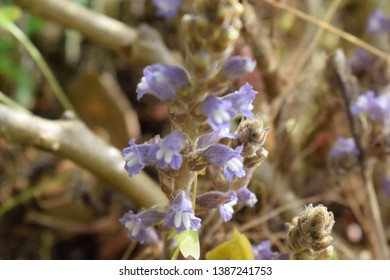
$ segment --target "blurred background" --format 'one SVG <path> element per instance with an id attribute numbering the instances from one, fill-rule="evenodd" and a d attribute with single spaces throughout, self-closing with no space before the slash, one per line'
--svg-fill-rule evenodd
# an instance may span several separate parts
<path id="1" fill-rule="evenodd" d="M 255 101 L 255 111 L 270 129 L 265 145 L 270 157 L 256 170 L 249 188 L 258 195 L 259 201 L 255 207 L 241 209 L 229 224 L 222 224 L 201 238 L 202 250 L 206 250 L 225 239 L 233 224 L 239 226 L 253 244 L 270 239 L 276 252 L 286 252 L 286 224 L 309 203 L 323 204 L 334 213 L 336 222 L 333 231 L 334 245 L 340 259 L 370 259 L 387 258 L 376 240 L 379 234 L 388 242 L 390 235 L 390 163 L 385 153 L 366 159 L 370 171 L 368 178 L 375 192 L 380 219 L 372 220 L 372 205 L 357 162 L 331 159 L 328 153 L 338 137 L 351 137 L 351 131 L 344 100 L 337 79 L 341 75 L 353 89 L 350 102 L 368 90 L 390 95 L 389 40 L 390 30 L 377 33 L 367 32 L 370 16 L 377 11 L 390 17 L 390 2 L 385 0 L 340 0 L 312 1 L 308 0 L 258 1 L 245 1 L 244 28 L 234 50 L 236 54 L 247 55 L 257 60 L 257 69 L 233 84 L 234 89 L 248 80 L 259 93 Z M 156 15 L 156 9 L 150 0 L 34 0 L 0 0 L 0 17 L 12 19 L 12 27 L 0 20 L 0 92 L 39 117 L 51 120 L 64 119 L 64 106 L 57 94 L 66 96 L 82 121 L 97 135 L 121 151 L 131 138 L 144 141 L 158 134 L 165 135 L 171 129 L 166 105 L 149 95 L 137 102 L 135 90 L 145 66 L 152 63 L 183 63 L 180 32 L 181 15 L 192 12 L 192 1 L 184 1 L 175 18 L 167 20 Z M 0 259 L 163 259 L 162 248 L 137 244 L 129 240 L 125 230 L 118 220 L 129 209 L 137 210 L 136 204 L 72 161 L 30 146 L 15 145 L 0 137 Z M 342 50 L 346 59 L 340 71 L 332 59 L 336 49 Z M 66 11 L 69 3 L 93 12 L 85 14 L 75 10 Z M 358 129 L 359 136 L 372 128 L 363 122 Z M 157 173 L 151 168 L 145 168 L 146 172 L 157 181 Z M 51 76 L 41 69 L 42 61 L 47 63 Z M 123 24 L 119 26 L 103 21 L 106 17 Z M 11 6 L 20 8 L 21 13 L 5 10 Z M 31 56 L 31 49 L 38 51 L 39 55 Z"/>

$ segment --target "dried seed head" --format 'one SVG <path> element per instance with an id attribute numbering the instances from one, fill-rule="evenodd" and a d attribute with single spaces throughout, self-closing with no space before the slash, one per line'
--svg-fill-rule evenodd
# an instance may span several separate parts
<path id="1" fill-rule="evenodd" d="M 331 231 L 334 224 L 334 217 L 332 212 L 328 212 L 326 207 L 322 205 L 314 206 L 311 204 L 306 207 L 305 211 L 298 216 L 294 218 L 290 226 L 288 234 L 288 245 L 291 252 L 291 256 L 295 259 L 316 259 L 321 256 L 323 252 L 327 250 L 333 239 L 331 236 Z"/>
<path id="2" fill-rule="evenodd" d="M 270 129 L 263 127 L 263 122 L 260 118 L 256 118 L 252 120 L 247 119 L 241 122 L 237 130 L 237 139 L 240 145 L 244 145 L 243 156 L 247 157 L 254 156 L 259 147 L 263 146 L 265 142 L 267 134 Z"/>

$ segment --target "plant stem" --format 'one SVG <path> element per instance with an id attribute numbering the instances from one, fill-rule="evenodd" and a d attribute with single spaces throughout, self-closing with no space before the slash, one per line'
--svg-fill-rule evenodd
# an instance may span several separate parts
<path id="1" fill-rule="evenodd" d="M 286 4 L 272 0 L 261 0 L 271 5 L 280 9 L 288 12 L 299 18 L 316 25 L 323 29 L 328 31 L 351 43 L 364 49 L 374 55 L 382 58 L 388 60 L 390 59 L 390 55 L 383 51 L 365 42 L 357 37 L 350 34 L 332 25 L 325 21 L 317 19 Z"/>
<path id="2" fill-rule="evenodd" d="M 29 39 L 17 25 L 9 21 L 6 26 L 7 30 L 22 44 L 37 64 L 40 70 L 46 79 L 53 91 L 56 97 L 65 110 L 69 110 L 76 114 L 76 110 L 71 103 L 58 83 L 53 73 L 39 51 L 32 43 Z"/>
<path id="3" fill-rule="evenodd" d="M 177 260 L 178 255 L 180 251 L 180 247 L 178 246 L 175 250 L 171 258 L 171 260 Z"/>
<path id="4" fill-rule="evenodd" d="M 10 98 L 2 92 L 0 90 L 0 101 L 8 106 L 21 111 L 25 113 L 30 113 L 27 109 L 14 101 L 14 100 Z"/>
<path id="5" fill-rule="evenodd" d="M 7 142 L 27 146 L 32 145 L 38 148 L 45 150 L 62 157 L 72 160 L 80 166 L 88 170 L 101 179 L 109 187 L 119 192 L 132 201 L 138 206 L 148 208 L 154 206 L 164 207 L 168 205 L 169 201 L 158 184 L 143 172 L 135 176 L 129 177 L 127 173 L 123 170 L 123 159 L 119 150 L 108 144 L 91 131 L 83 122 L 74 119 L 60 120 L 48 120 L 29 114 L 14 110 L 0 103 L 0 137 L 4 137 Z"/>
<path id="6" fill-rule="evenodd" d="M 194 172 L 194 176 L 193 191 L 193 208 L 195 212 L 196 204 L 196 197 L 197 193 L 198 181 L 198 173 L 196 172 Z"/>

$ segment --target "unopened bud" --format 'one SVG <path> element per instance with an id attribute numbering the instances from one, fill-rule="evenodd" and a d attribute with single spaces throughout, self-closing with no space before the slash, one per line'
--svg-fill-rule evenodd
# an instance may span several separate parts
<path id="1" fill-rule="evenodd" d="M 333 239 L 331 233 L 334 223 L 334 217 L 332 212 L 328 212 L 326 207 L 322 205 L 314 206 L 310 203 L 306 208 L 299 216 L 294 218 L 290 226 L 288 234 L 288 246 L 291 251 L 291 255 L 293 259 L 314 259 L 323 258 L 323 254 L 328 248 L 330 246 Z"/>

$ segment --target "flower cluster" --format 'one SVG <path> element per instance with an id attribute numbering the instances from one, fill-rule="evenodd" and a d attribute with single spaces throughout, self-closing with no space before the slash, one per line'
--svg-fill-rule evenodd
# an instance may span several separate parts
<path id="1" fill-rule="evenodd" d="M 136 144 L 134 139 L 130 140 L 129 147 L 124 148 L 122 154 L 125 161 L 125 169 L 130 177 L 139 174 L 145 166 L 152 166 L 157 169 L 162 188 L 169 198 L 173 198 L 170 204 L 154 217 L 150 217 L 156 210 L 144 210 L 137 214 L 130 211 L 120 221 L 129 231 L 129 237 L 140 242 L 150 242 L 156 235 L 154 225 L 164 226 L 175 230 L 178 235 L 188 230 L 197 231 L 201 226 L 201 219 L 197 215 L 209 209 L 217 209 L 224 223 L 231 220 L 236 206 L 244 206 L 253 207 L 257 200 L 256 195 L 247 188 L 252 170 L 265 158 L 267 153 L 263 146 L 267 131 L 254 116 L 252 111 L 254 107 L 253 102 L 257 93 L 249 83 L 245 83 L 237 90 L 229 93 L 225 92 L 232 81 L 254 70 L 257 63 L 248 57 L 238 56 L 230 57 L 241 26 L 240 16 L 243 10 L 242 4 L 237 0 L 211 2 L 203 0 L 197 0 L 195 6 L 196 15 L 183 17 L 183 26 L 195 28 L 187 34 L 183 43 L 186 51 L 184 55 L 187 59 L 187 66 L 177 66 L 157 64 L 148 66 L 144 69 L 142 77 L 136 88 L 137 98 L 141 99 L 144 95 L 151 95 L 166 103 L 173 126 L 172 132 L 162 138 L 158 135 L 145 143 Z M 212 172 L 217 172 L 222 181 L 218 186 L 204 188 L 201 184 L 194 188 L 195 173 L 205 169 L 209 178 L 213 177 Z M 168 18 L 173 17 L 182 1 L 170 1 L 154 0 L 158 15 Z M 236 131 L 231 132 L 233 119 L 241 116 L 239 127 Z M 214 32 L 199 36 L 206 29 Z M 242 131 L 251 131 L 250 136 Z M 203 209 L 198 214 L 197 209 Z"/>

